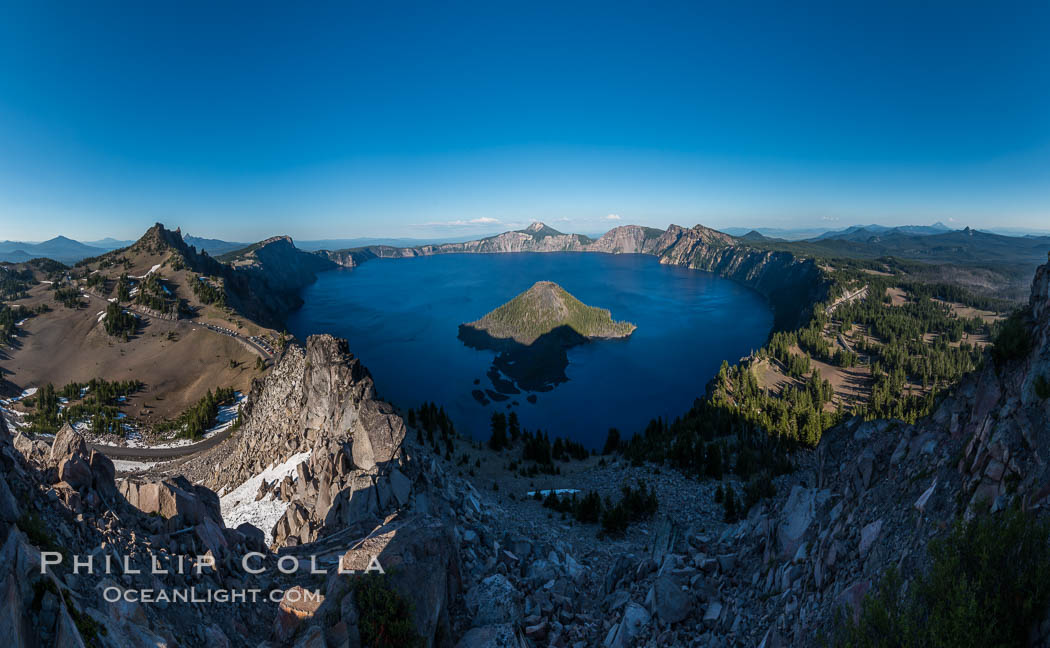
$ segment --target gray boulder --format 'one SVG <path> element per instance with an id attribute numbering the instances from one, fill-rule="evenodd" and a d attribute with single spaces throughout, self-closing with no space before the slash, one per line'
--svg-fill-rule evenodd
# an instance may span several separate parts
<path id="1" fill-rule="evenodd" d="M 466 633 L 456 645 L 456 648 L 519 648 L 523 645 L 518 639 L 513 625 L 508 623 L 473 628 Z"/>
<path id="2" fill-rule="evenodd" d="M 650 623 L 651 618 L 649 612 L 643 607 L 632 601 L 627 604 L 620 622 L 609 630 L 604 643 L 605 648 L 626 648 L 631 645 L 634 640 L 645 633 Z"/>
<path id="3" fill-rule="evenodd" d="M 246 546 L 253 551 L 261 551 L 265 546 L 265 534 L 262 530 L 248 522 L 244 522 L 235 528 L 244 537 Z"/>
<path id="4" fill-rule="evenodd" d="M 79 454 L 84 456 L 88 456 L 88 451 L 87 446 L 80 434 L 75 431 L 69 423 L 65 423 L 56 434 L 51 447 L 49 458 L 56 466 L 74 454 Z"/>
<path id="5" fill-rule="evenodd" d="M 472 615 L 474 625 L 479 626 L 517 622 L 523 617 L 523 597 L 515 588 L 506 577 L 501 574 L 497 573 L 487 577 L 476 585 L 467 593 L 465 601 L 468 610 Z"/>
<path id="6" fill-rule="evenodd" d="M 411 482 L 398 468 L 393 468 L 390 473 L 389 477 L 390 487 L 393 495 L 400 508 L 408 504 L 411 493 Z"/>
<path id="7" fill-rule="evenodd" d="M 654 584 L 653 612 L 664 622 L 670 624 L 676 623 L 686 618 L 692 609 L 693 602 L 688 593 L 683 591 L 680 585 L 670 576 L 665 575 L 659 577 Z"/>
<path id="8" fill-rule="evenodd" d="M 417 630 L 431 646 L 435 635 L 451 636 L 449 609 L 461 587 L 460 560 L 454 533 L 446 522 L 426 516 L 417 515 L 408 517 L 397 517 L 387 522 L 382 529 L 374 532 L 342 556 L 341 565 L 344 570 L 365 571 L 375 557 L 386 572 L 391 587 L 411 602 L 413 607 L 412 617 Z"/>

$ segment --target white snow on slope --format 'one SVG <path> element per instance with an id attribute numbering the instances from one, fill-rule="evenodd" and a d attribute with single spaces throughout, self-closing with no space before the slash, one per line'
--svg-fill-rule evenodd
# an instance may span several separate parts
<path id="1" fill-rule="evenodd" d="M 137 472 L 151 468 L 161 462 L 146 462 L 127 460 L 122 460 L 117 459 L 112 460 L 115 470 L 119 473 Z"/>
<path id="2" fill-rule="evenodd" d="M 0 400 L 0 403 L 7 404 L 7 405 L 12 404 L 30 396 L 34 395 L 37 391 L 37 387 L 30 387 L 22 392 L 20 395 L 7 400 Z"/>
<path id="3" fill-rule="evenodd" d="M 288 507 L 288 503 L 276 500 L 271 493 L 258 502 L 254 500 L 263 481 L 269 484 L 282 480 L 286 475 L 296 479 L 296 466 L 310 458 L 310 451 L 297 454 L 280 464 L 269 468 L 251 478 L 220 498 L 220 503 L 223 519 L 227 527 L 234 528 L 245 522 L 253 524 L 264 532 L 267 546 L 273 541 L 272 529 Z"/>
<path id="4" fill-rule="evenodd" d="M 564 488 L 562 489 L 553 489 L 553 492 L 557 495 L 561 495 L 574 494 L 581 492 L 579 489 L 570 489 Z M 552 491 L 550 490 L 541 490 L 539 492 L 541 496 L 545 497 L 549 495 Z M 525 494 L 529 497 L 535 497 L 535 491 L 529 491 Z"/>
<path id="5" fill-rule="evenodd" d="M 32 387 L 25 390 L 18 396 L 5 400 L 0 400 L 0 416 L 3 416 L 10 428 L 15 429 L 21 427 L 25 424 L 21 419 L 25 413 L 15 410 L 9 409 L 10 405 L 33 395 L 37 392 L 37 387 Z"/>
<path id="6" fill-rule="evenodd" d="M 233 403 L 220 407 L 217 414 L 215 425 L 204 432 L 200 439 L 178 439 L 165 443 L 150 445 L 142 442 L 140 434 L 137 439 L 127 438 L 129 447 L 143 447 L 163 449 L 180 447 L 198 443 L 226 430 L 236 422 L 239 408 L 247 396 L 239 392 L 235 392 L 235 399 Z"/>
<path id="7" fill-rule="evenodd" d="M 162 264 L 157 264 L 153 266 L 152 265 L 151 269 L 141 276 L 133 276 L 129 278 L 133 279 L 145 279 L 160 268 Z"/>

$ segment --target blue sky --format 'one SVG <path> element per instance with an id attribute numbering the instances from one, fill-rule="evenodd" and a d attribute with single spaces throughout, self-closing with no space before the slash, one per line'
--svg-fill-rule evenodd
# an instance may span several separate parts
<path id="1" fill-rule="evenodd" d="M 0 8 L 0 239 L 40 240 L 60 233 L 78 238 L 133 237 L 157 220 L 199 235 L 246 241 L 281 232 L 305 239 L 368 236 L 448 237 L 494 232 L 541 220 L 567 231 L 599 232 L 615 224 L 808 227 L 871 222 L 1050 228 L 1050 4 L 941 2 L 717 3 L 338 3 L 293 9 L 286 3 L 96 3 L 18 2 Z"/>

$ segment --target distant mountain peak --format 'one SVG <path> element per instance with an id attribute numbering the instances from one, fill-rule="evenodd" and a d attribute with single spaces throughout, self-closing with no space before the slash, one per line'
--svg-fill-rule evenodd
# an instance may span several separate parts
<path id="1" fill-rule="evenodd" d="M 523 230 L 518 231 L 540 239 L 552 236 L 562 236 L 563 233 L 541 222 L 536 221 Z"/>
<path id="2" fill-rule="evenodd" d="M 148 229 L 143 235 L 134 245 L 136 248 L 151 250 L 155 252 L 159 252 L 165 248 L 170 248 L 182 251 L 187 249 L 181 235 L 181 229 L 169 230 L 163 224 L 158 222 Z"/>

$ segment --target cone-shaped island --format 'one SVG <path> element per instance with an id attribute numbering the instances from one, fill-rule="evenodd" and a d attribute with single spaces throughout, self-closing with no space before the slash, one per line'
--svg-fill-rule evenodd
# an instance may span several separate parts
<path id="1" fill-rule="evenodd" d="M 539 340 L 553 334 L 561 344 L 569 346 L 590 339 L 626 338 L 637 328 L 633 323 L 621 321 L 614 321 L 609 310 L 586 305 L 555 283 L 548 281 L 540 281 L 508 302 L 490 312 L 477 321 L 462 325 L 461 329 L 470 329 L 494 339 L 512 341 L 525 346 L 531 346 Z"/>
<path id="2" fill-rule="evenodd" d="M 632 323 L 613 320 L 609 310 L 585 305 L 558 285 L 548 281 L 539 281 L 523 293 L 474 322 L 459 325 L 459 339 L 472 348 L 498 351 L 489 375 L 495 390 L 474 390 L 473 396 L 484 405 L 489 400 L 505 400 L 507 394 L 518 394 L 520 389 L 527 391 L 547 391 L 568 379 L 565 370 L 568 365 L 567 348 L 593 340 L 629 337 L 637 327 Z"/>

